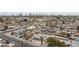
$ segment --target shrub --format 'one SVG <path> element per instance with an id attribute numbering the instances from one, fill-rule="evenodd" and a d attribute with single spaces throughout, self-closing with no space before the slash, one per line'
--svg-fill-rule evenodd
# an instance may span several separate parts
<path id="1" fill-rule="evenodd" d="M 47 38 L 47 42 L 49 47 L 66 47 L 67 46 L 64 42 L 60 42 L 60 41 L 54 38 L 50 37 L 51 38 Z"/>

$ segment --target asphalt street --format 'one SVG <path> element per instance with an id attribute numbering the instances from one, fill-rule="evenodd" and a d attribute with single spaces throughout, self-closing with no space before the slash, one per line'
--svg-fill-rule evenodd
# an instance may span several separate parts
<path id="1" fill-rule="evenodd" d="M 4 31 L 0 33 L 0 38 L 1 38 L 10 42 L 14 42 L 18 44 L 22 47 L 41 47 L 34 44 L 27 42 L 28 41 L 19 40 L 19 38 L 12 37 L 5 35 L 5 33 L 10 32 L 15 30 L 17 29 L 13 29 L 13 30 L 8 31 L 10 30 L 6 31 Z M 20 27 L 19 29 L 21 29 Z"/>

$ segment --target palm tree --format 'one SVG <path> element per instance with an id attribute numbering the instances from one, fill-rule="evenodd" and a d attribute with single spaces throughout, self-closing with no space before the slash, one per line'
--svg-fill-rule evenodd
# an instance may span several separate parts
<path id="1" fill-rule="evenodd" d="M 63 27 L 61 25 L 60 29 L 61 33 L 63 31 Z"/>
<path id="2" fill-rule="evenodd" d="M 0 18 L 0 22 L 4 22 L 2 18 Z"/>
<path id="3" fill-rule="evenodd" d="M 8 29 L 8 25 L 7 24 L 4 26 L 4 30 L 7 30 Z"/>
<path id="4" fill-rule="evenodd" d="M 62 21 L 62 26 L 60 27 L 61 33 L 63 30 L 63 26 L 65 23 L 65 21 Z"/>
<path id="5" fill-rule="evenodd" d="M 79 24 L 76 29 L 77 31 L 78 33 L 79 31 Z"/>
<path id="6" fill-rule="evenodd" d="M 41 47 L 43 44 L 43 36 L 40 37 L 41 43 Z"/>

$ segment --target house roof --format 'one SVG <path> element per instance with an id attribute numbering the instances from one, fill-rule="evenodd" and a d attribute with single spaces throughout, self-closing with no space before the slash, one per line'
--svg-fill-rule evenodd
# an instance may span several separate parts
<path id="1" fill-rule="evenodd" d="M 33 26 L 31 26 L 26 29 L 35 29 L 37 27 Z"/>
<path id="2" fill-rule="evenodd" d="M 79 32 L 77 32 L 73 35 L 78 36 L 79 36 Z"/>

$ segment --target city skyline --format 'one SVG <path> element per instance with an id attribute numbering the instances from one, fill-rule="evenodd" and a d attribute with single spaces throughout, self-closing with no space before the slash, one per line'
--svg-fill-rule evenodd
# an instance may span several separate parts
<path id="1" fill-rule="evenodd" d="M 8 16 L 15 15 L 15 16 L 20 14 L 25 15 L 31 15 L 29 14 L 34 15 L 61 15 L 68 16 L 66 15 L 70 16 L 68 15 L 72 16 L 76 16 L 74 15 L 79 16 L 79 12 L 0 12 L 1 17 L 2 16 L 6 15 L 4 16 Z"/>

